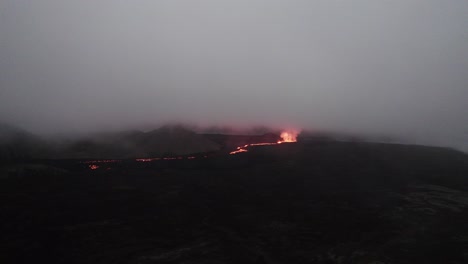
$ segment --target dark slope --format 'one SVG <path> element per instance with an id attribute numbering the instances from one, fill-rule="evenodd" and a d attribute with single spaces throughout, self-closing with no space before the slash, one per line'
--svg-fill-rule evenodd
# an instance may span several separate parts
<path id="1" fill-rule="evenodd" d="M 22 159 L 28 159 L 36 157 L 42 158 L 48 153 L 49 149 L 47 143 L 39 137 L 20 128 L 1 123 L 0 124 L 0 163 L 10 162 L 15 160 Z"/>
<path id="2" fill-rule="evenodd" d="M 63 140 L 63 139 L 45 140 L 26 131 L 5 125 L 0 125 L 0 162 L 16 162 L 29 159 L 118 159 L 184 155 L 216 151 L 221 148 L 221 145 L 180 126 L 165 126 L 149 132 L 133 131 L 129 131 L 113 133 L 102 133 L 80 138 Z"/>
<path id="3" fill-rule="evenodd" d="M 166 126 L 149 132 L 141 132 L 137 131 L 122 133 L 113 133 L 103 134 L 76 141 L 64 146 L 56 158 L 93 159 L 110 159 L 141 158 L 150 157 L 184 155 L 196 153 L 215 151 L 219 149 L 219 145 L 191 131 L 181 127 L 175 126 Z"/>
<path id="4" fill-rule="evenodd" d="M 154 131 L 142 134 L 135 138 L 135 142 L 139 149 L 141 149 L 145 154 L 150 156 L 171 155 L 185 155 L 195 153 L 209 152 L 219 150 L 220 146 L 216 143 L 207 139 L 204 137 L 184 128 L 176 126 L 166 126 Z"/>
<path id="5" fill-rule="evenodd" d="M 324 141 L 270 146 L 254 147 L 244 154 L 219 156 L 198 160 L 148 163 L 147 168 L 127 167 L 73 174 L 2 180 L 0 185 L 2 217 L 0 221 L 0 263 L 26 263 L 37 262 L 60 263 L 467 263 L 468 229 L 468 156 L 450 149 L 418 146 Z"/>
<path id="6" fill-rule="evenodd" d="M 279 134 L 269 133 L 261 135 L 236 135 L 214 134 L 200 134 L 204 137 L 220 145 L 225 149 L 230 150 L 236 149 L 236 147 L 254 143 L 274 143 L 280 140 Z"/>

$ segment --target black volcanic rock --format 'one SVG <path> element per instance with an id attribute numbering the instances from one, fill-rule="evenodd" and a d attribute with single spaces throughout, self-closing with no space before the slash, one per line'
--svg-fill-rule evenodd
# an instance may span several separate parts
<path id="1" fill-rule="evenodd" d="M 74 161 L 52 161 L 60 170 L 39 166 L 23 166 L 19 177 L 0 178 L 0 211 L 3 215 L 0 219 L 0 263 L 127 263 L 132 264 L 175 263 L 321 263 L 468 263 L 467 247 L 468 229 L 468 155 L 446 148 L 359 142 L 317 141 L 305 141 L 296 143 L 253 147 L 241 155 L 214 155 L 204 159 L 161 161 L 142 163 L 130 161 L 97 170 L 79 170 L 72 172 Z M 191 133 L 176 129 L 163 129 L 147 133 L 135 133 L 131 141 L 142 139 L 141 144 L 152 141 L 154 136 L 162 136 L 166 139 L 192 138 Z M 71 170 L 62 176 L 61 169 Z"/>
<path id="2" fill-rule="evenodd" d="M 186 155 L 196 153 L 215 151 L 219 149 L 219 145 L 212 141 L 180 126 L 165 126 L 149 132 L 134 131 L 126 133 L 115 133 L 101 134 L 95 137 L 80 140 L 74 142 L 64 149 L 62 157 L 71 158 L 92 158 L 96 159 L 117 158 L 138 158 L 166 156 Z"/>
<path id="3" fill-rule="evenodd" d="M 140 154 L 144 156 L 178 155 L 185 155 L 195 153 L 209 152 L 218 150 L 220 146 L 214 142 L 204 137 L 182 127 L 178 126 L 166 126 L 156 130 L 137 135 L 134 139 L 134 142 L 137 147 L 137 150 L 142 152 Z"/>
<path id="4" fill-rule="evenodd" d="M 278 134 L 272 133 L 268 133 L 261 135 L 234 135 L 212 134 L 203 134 L 204 137 L 219 144 L 224 148 L 229 150 L 234 149 L 239 146 L 242 146 L 247 144 L 260 143 L 273 143 L 277 142 L 281 139 Z"/>
<path id="5" fill-rule="evenodd" d="M 39 137 L 32 134 L 20 128 L 0 123 L 0 161 L 4 162 L 7 161 L 11 161 L 21 159 L 28 159 L 38 157 L 44 157 L 48 151 L 48 147 L 45 141 Z"/>

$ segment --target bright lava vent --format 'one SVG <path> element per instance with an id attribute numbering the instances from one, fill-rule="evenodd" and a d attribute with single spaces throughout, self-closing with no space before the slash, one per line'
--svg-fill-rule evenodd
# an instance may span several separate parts
<path id="1" fill-rule="evenodd" d="M 244 152 L 248 152 L 248 147 L 253 146 L 271 145 L 275 145 L 285 143 L 290 143 L 297 142 L 297 138 L 298 132 L 292 131 L 283 131 L 280 135 L 281 140 L 280 140 L 275 143 L 261 143 L 263 142 L 257 143 L 247 144 L 243 146 L 239 146 L 236 150 L 230 152 L 229 154 L 233 155 L 238 154 Z"/>

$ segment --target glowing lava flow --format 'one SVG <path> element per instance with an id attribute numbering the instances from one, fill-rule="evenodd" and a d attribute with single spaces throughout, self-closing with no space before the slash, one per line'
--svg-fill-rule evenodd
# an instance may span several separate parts
<path id="1" fill-rule="evenodd" d="M 94 170 L 96 170 L 100 167 L 97 165 L 89 165 L 89 169 Z"/>
<path id="2" fill-rule="evenodd" d="M 250 145 L 249 144 L 239 147 L 237 147 L 237 150 L 230 152 L 230 155 L 238 154 L 239 153 L 246 152 L 249 150 L 245 149 Z"/>
<path id="3" fill-rule="evenodd" d="M 288 143 L 297 142 L 297 137 L 298 133 L 296 132 L 285 131 L 280 134 L 281 140 L 275 143 L 257 143 L 247 144 L 243 146 L 239 146 L 235 151 L 232 151 L 228 154 L 232 155 L 239 154 L 239 153 L 248 152 L 248 147 L 253 146 L 255 146 L 276 145 L 284 143 Z"/>
<path id="4" fill-rule="evenodd" d="M 289 143 L 296 142 L 297 138 L 298 132 L 292 131 L 283 131 L 280 135 L 281 140 L 274 142 L 268 142 L 252 143 L 237 147 L 236 150 L 230 152 L 231 155 L 247 152 L 249 147 L 256 146 L 276 145 L 284 143 Z M 205 155 L 203 156 L 184 156 L 166 157 L 144 158 L 138 158 L 134 160 L 137 162 L 149 162 L 163 160 L 186 160 L 184 159 L 190 160 L 202 158 L 209 158 Z M 100 168 L 101 163 L 105 164 L 110 163 L 115 163 L 124 161 L 122 160 L 115 160 L 110 159 L 106 160 L 90 160 L 81 162 L 81 163 L 88 164 L 88 168 L 92 170 L 96 170 Z"/>

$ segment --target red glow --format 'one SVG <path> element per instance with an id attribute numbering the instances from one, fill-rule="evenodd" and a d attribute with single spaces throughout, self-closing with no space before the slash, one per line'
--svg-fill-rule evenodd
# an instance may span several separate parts
<path id="1" fill-rule="evenodd" d="M 253 143 L 247 146 L 259 146 L 270 145 L 274 145 L 279 144 L 280 140 L 278 143 Z"/>
<path id="2" fill-rule="evenodd" d="M 182 160 L 186 159 L 190 160 L 198 158 L 195 156 L 190 156 L 186 157 L 182 156 L 176 156 L 178 157 L 173 157 L 155 158 L 141 158 L 135 159 L 135 161 L 140 162 L 149 162 L 161 160 Z"/>
<path id="3" fill-rule="evenodd" d="M 233 151 L 232 151 L 228 154 L 232 155 L 237 154 L 245 152 L 248 152 L 248 147 L 252 146 L 256 146 L 275 145 L 285 143 L 290 143 L 297 142 L 297 138 L 298 132 L 296 131 L 284 131 L 280 134 L 281 140 L 275 143 L 257 143 L 247 144 L 243 146 L 237 147 L 237 150 Z"/>
<path id="4" fill-rule="evenodd" d="M 297 138 L 298 132 L 294 131 L 283 131 L 280 136 L 283 139 L 279 141 L 278 140 L 278 144 L 287 142 L 291 143 L 292 142 L 297 142 Z"/>
<path id="5" fill-rule="evenodd" d="M 81 163 L 87 164 L 102 163 L 114 163 L 122 161 L 120 160 L 93 160 L 89 161 L 84 161 Z"/>
<path id="6" fill-rule="evenodd" d="M 247 152 L 249 147 L 254 146 L 260 146 L 275 145 L 285 143 L 297 142 L 297 138 L 298 132 L 293 130 L 288 131 L 283 131 L 280 135 L 281 140 L 274 142 L 266 142 L 252 143 L 237 147 L 236 150 L 230 152 L 231 155 Z M 134 160 L 137 162 L 149 162 L 161 160 L 190 160 L 200 158 L 203 156 L 196 157 L 198 156 L 173 156 L 175 157 L 151 158 L 138 158 Z M 114 163 L 123 161 L 121 160 L 115 160 L 110 159 L 106 160 L 93 160 L 80 162 L 86 164 L 90 164 L 89 169 L 93 170 L 97 170 L 100 166 L 96 165 L 96 163 Z M 203 158 L 208 158 L 208 156 L 204 154 Z"/>
<path id="7" fill-rule="evenodd" d="M 157 160 L 160 160 L 160 158 L 140 158 L 135 160 L 138 162 L 149 162 Z"/>
<path id="8" fill-rule="evenodd" d="M 230 152 L 230 155 L 236 154 L 244 152 L 247 152 L 248 150 L 242 147 L 238 147 L 237 150 Z"/>

